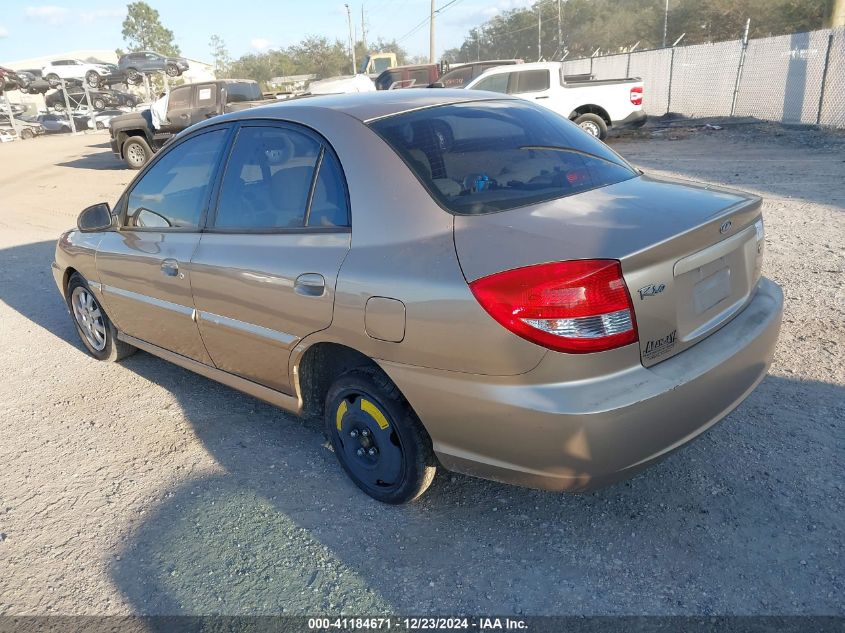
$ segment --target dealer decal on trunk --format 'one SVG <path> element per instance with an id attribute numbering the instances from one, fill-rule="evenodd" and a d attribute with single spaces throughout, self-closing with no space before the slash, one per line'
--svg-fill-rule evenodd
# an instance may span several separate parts
<path id="1" fill-rule="evenodd" d="M 643 352 L 643 358 L 651 360 L 657 358 L 667 353 L 674 348 L 676 341 L 676 336 L 677 330 L 673 330 L 671 333 L 657 340 L 648 341 Z"/>

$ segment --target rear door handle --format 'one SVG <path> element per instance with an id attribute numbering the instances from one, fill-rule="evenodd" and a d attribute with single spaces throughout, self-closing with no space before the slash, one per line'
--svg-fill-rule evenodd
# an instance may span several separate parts
<path id="1" fill-rule="evenodd" d="M 165 276 L 184 278 L 184 275 L 179 273 L 179 269 L 178 262 L 173 259 L 164 259 L 161 264 L 161 271 Z"/>
<path id="2" fill-rule="evenodd" d="M 325 291 L 325 279 L 321 274 L 313 273 L 305 273 L 298 276 L 295 281 L 294 287 L 295 293 L 305 296 L 319 297 L 323 295 Z"/>
<path id="3" fill-rule="evenodd" d="M 547 96 L 538 96 L 534 98 L 538 100 L 541 99 L 546 99 L 550 98 L 546 95 Z"/>

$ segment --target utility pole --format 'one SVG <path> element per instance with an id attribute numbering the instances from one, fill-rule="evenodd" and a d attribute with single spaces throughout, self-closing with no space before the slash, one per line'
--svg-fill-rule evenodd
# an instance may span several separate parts
<path id="1" fill-rule="evenodd" d="M 561 0 L 557 0 L 558 20 L 558 52 L 561 56 L 563 53 L 563 46 L 562 29 L 561 6 Z"/>
<path id="2" fill-rule="evenodd" d="M 368 49 L 367 45 L 366 32 L 365 16 L 364 5 L 362 1 L 361 12 L 362 39 L 363 46 L 365 50 L 369 50 Z"/>
<path id="3" fill-rule="evenodd" d="M 663 41 L 662 45 L 665 49 L 666 46 L 668 29 L 669 0 L 665 0 L 664 22 L 663 31 Z"/>
<path id="4" fill-rule="evenodd" d="M 537 50 L 538 62 L 542 60 L 541 43 L 542 29 L 541 12 L 542 8 L 541 3 L 538 3 L 538 31 Z"/>
<path id="5" fill-rule="evenodd" d="M 353 32 L 353 26 L 349 4 L 345 4 L 347 12 L 348 23 L 349 33 L 350 51 L 352 63 L 352 71 L 353 75 L 357 74 L 357 66 L 355 56 L 355 44 Z"/>
<path id="6" fill-rule="evenodd" d="M 430 40 L 429 63 L 435 63 L 435 0 L 431 0 L 430 7 Z"/>

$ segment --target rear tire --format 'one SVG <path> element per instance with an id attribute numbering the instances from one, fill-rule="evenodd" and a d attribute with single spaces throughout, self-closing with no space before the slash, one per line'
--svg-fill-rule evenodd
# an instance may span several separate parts
<path id="1" fill-rule="evenodd" d="M 55 111 L 60 112 L 64 111 L 66 108 L 65 109 L 65 104 L 63 102 L 59 101 L 60 102 L 57 102 L 52 106 Z"/>
<path id="2" fill-rule="evenodd" d="M 374 499 L 389 504 L 402 504 L 420 497 L 430 485 L 436 473 L 436 463 L 430 438 L 412 409 L 399 390 L 379 368 L 358 368 L 343 374 L 335 380 L 327 395 L 325 413 L 326 430 L 337 458 L 346 473 L 359 488 Z"/>
<path id="3" fill-rule="evenodd" d="M 83 277 L 75 272 L 69 279 L 66 291 L 66 302 L 81 340 L 89 354 L 99 360 L 113 362 L 119 361 L 137 351 L 135 347 L 117 339 L 117 331 Z"/>
<path id="4" fill-rule="evenodd" d="M 165 71 L 168 77 L 173 78 L 179 76 L 180 72 L 178 68 L 175 64 L 166 64 Z"/>
<path id="5" fill-rule="evenodd" d="M 133 68 L 128 68 L 126 74 L 127 82 L 136 85 L 140 85 L 142 82 L 142 76 L 137 70 Z"/>
<path id="6" fill-rule="evenodd" d="M 104 110 L 106 106 L 105 101 L 101 98 L 95 98 L 92 104 L 94 109 L 98 111 L 100 111 Z"/>
<path id="7" fill-rule="evenodd" d="M 146 140 L 138 136 L 134 136 L 126 140 L 123 146 L 123 154 L 125 162 L 131 169 L 138 170 L 144 167 L 152 155 L 152 151 Z"/>
<path id="8" fill-rule="evenodd" d="M 59 76 L 54 73 L 49 73 L 45 78 L 48 82 L 51 88 L 55 88 L 59 86 L 61 82 Z"/>
<path id="9" fill-rule="evenodd" d="M 590 113 L 586 113 L 577 117 L 574 121 L 580 128 L 589 134 L 603 141 L 607 136 L 608 129 L 606 123 L 603 118 L 595 114 Z"/>
<path id="10" fill-rule="evenodd" d="M 31 129 L 27 128 L 23 128 L 20 133 L 19 135 L 21 139 L 26 140 L 34 138 L 34 133 Z"/>
<path id="11" fill-rule="evenodd" d="M 101 79 L 99 74 L 95 71 L 91 70 L 86 74 L 85 78 L 87 83 L 90 88 L 98 88 L 100 85 Z"/>

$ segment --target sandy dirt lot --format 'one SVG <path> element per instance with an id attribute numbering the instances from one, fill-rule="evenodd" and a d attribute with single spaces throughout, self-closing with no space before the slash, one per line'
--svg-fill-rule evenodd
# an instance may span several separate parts
<path id="1" fill-rule="evenodd" d="M 101 364 L 84 354 L 49 272 L 54 243 L 85 205 L 104 200 L 114 201 L 133 175 L 109 154 L 106 134 L 44 138 L 0 146 L 0 595 L 0 614 L 320 613 L 679 614 L 843 614 L 845 589 L 845 352 L 845 145 L 842 138 L 818 132 L 749 125 L 744 128 L 618 140 L 614 147 L 643 170 L 732 185 L 766 196 L 766 274 L 783 286 L 787 304 L 782 336 L 771 374 L 741 407 L 704 437 L 633 480 L 581 497 L 526 490 L 445 473 L 420 503 L 404 507 L 382 507 L 357 491 L 338 467 L 316 423 L 296 418 L 141 352 L 120 364 Z"/>

